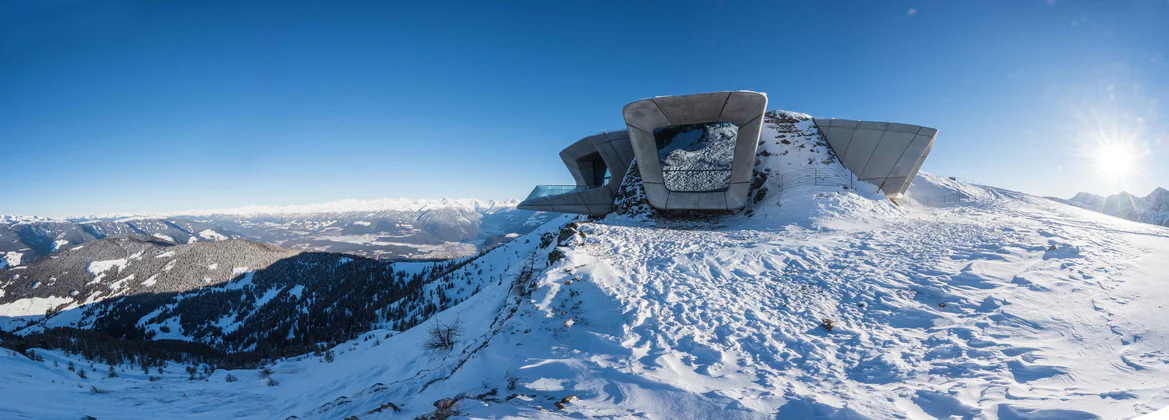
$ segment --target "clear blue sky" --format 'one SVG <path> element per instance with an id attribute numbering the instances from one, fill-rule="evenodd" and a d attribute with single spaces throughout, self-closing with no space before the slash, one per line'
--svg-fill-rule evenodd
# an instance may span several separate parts
<path id="1" fill-rule="evenodd" d="M 344 198 L 437 197 L 523 198 L 536 183 L 567 183 L 571 180 L 556 155 L 563 146 L 599 130 L 623 127 L 621 106 L 644 97 L 723 90 L 766 91 L 770 107 L 832 117 L 897 121 L 938 127 L 941 133 L 923 170 L 1036 194 L 1069 196 L 1080 190 L 1109 194 L 1124 189 L 1143 195 L 1169 181 L 1169 1 L 987 1 L 641 2 L 371 2 L 99 1 L 0 2 L 0 214 L 66 215 L 319 202 Z M 1100 131 L 1130 133 L 1140 175 L 1100 177 L 1085 150 L 1100 138 Z"/>

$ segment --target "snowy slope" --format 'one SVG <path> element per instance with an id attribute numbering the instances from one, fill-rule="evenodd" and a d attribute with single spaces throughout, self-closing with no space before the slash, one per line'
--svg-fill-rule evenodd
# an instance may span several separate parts
<path id="1" fill-rule="evenodd" d="M 258 371 L 214 372 L 206 382 L 190 380 L 176 363 L 152 383 L 140 372 L 122 371 L 119 378 L 105 378 L 102 364 L 86 380 L 67 370 L 62 353 L 43 351 L 43 364 L 16 355 L 0 356 L 0 418 L 123 418 L 147 415 L 172 418 L 415 418 L 447 405 L 469 417 L 826 418 L 924 418 L 1047 419 L 1127 418 L 1169 406 L 1169 326 L 1161 321 L 1169 295 L 1163 274 L 1169 270 L 1169 229 L 1134 223 L 1010 191 L 964 185 L 922 173 L 901 206 L 837 187 L 811 185 L 770 192 L 746 211 L 722 215 L 664 217 L 652 212 L 629 211 L 593 221 L 563 216 L 483 256 L 455 273 L 460 287 L 442 289 L 463 302 L 437 315 L 438 321 L 462 320 L 464 334 L 450 352 L 423 350 L 429 323 L 401 332 L 378 330 L 335 348 L 335 362 L 314 356 L 279 361 L 271 368 L 276 387 Z M 763 142 L 783 140 L 807 146 L 797 158 L 763 148 L 757 170 L 775 175 L 810 165 L 838 165 L 808 130 L 801 115 L 768 125 Z M 964 195 L 966 200 L 935 202 L 925 197 Z"/>

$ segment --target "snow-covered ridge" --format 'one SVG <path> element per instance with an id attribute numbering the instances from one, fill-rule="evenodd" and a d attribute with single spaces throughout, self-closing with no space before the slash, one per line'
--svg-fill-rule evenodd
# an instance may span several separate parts
<path id="1" fill-rule="evenodd" d="M 0 224 L 9 225 L 14 225 L 22 223 L 48 222 L 57 221 L 61 220 L 46 217 L 38 216 L 8 215 L 0 215 Z"/>
<path id="2" fill-rule="evenodd" d="M 121 221 L 179 216 L 244 215 L 244 216 L 290 214 L 407 211 L 417 212 L 430 209 L 447 208 L 463 209 L 473 211 L 491 211 L 514 208 L 520 201 L 515 199 L 501 200 L 482 200 L 473 198 L 457 199 L 424 199 L 386 198 L 384 199 L 364 200 L 348 199 L 319 203 L 296 205 L 253 205 L 235 208 L 190 210 L 171 212 L 143 213 L 118 213 L 82 216 L 71 218 L 77 220 L 114 219 Z"/>
<path id="3" fill-rule="evenodd" d="M 1053 198 L 1056 200 L 1079 207 L 1130 220 L 1164 226 L 1169 226 L 1169 190 L 1162 188 L 1157 188 L 1145 197 L 1136 196 L 1127 192 L 1123 192 L 1105 197 L 1084 192 L 1080 192 L 1070 199 Z"/>

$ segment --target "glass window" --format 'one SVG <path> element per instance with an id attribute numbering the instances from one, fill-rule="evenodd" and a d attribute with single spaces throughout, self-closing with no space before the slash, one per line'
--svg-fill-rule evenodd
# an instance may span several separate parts
<path id="1" fill-rule="evenodd" d="M 686 192 L 709 192 L 724 191 L 729 187 L 731 171 L 739 126 L 728 122 L 706 123 L 669 126 L 656 129 L 654 134 L 666 188 L 671 191 Z"/>

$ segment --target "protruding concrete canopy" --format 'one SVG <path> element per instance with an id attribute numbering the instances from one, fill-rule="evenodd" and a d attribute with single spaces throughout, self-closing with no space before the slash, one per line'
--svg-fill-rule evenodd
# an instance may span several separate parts
<path id="1" fill-rule="evenodd" d="M 767 102 L 766 96 L 762 93 L 739 91 L 660 97 L 633 102 L 624 107 L 623 112 L 631 144 L 638 163 L 648 201 L 652 206 L 662 209 L 728 210 L 743 208 L 747 202 L 757 146 Z M 711 123 L 728 122 L 738 126 L 729 185 L 725 190 L 702 192 L 671 191 L 666 187 L 654 134 L 658 128 L 682 125 Z"/>
<path id="2" fill-rule="evenodd" d="M 879 186 L 887 197 L 897 197 L 906 191 L 931 149 L 938 130 L 915 125 L 881 122 L 815 118 L 815 123 L 843 165 L 860 179 Z"/>
<path id="3" fill-rule="evenodd" d="M 576 182 L 576 187 L 562 188 L 563 193 L 542 194 L 540 190 L 549 186 L 541 186 L 516 207 L 521 209 L 595 215 L 602 215 L 610 213 L 614 199 L 624 176 L 634 157 L 626 130 L 612 132 L 605 132 L 583 138 L 560 152 L 560 156 Z M 610 175 L 606 181 L 604 176 L 606 169 Z"/>

